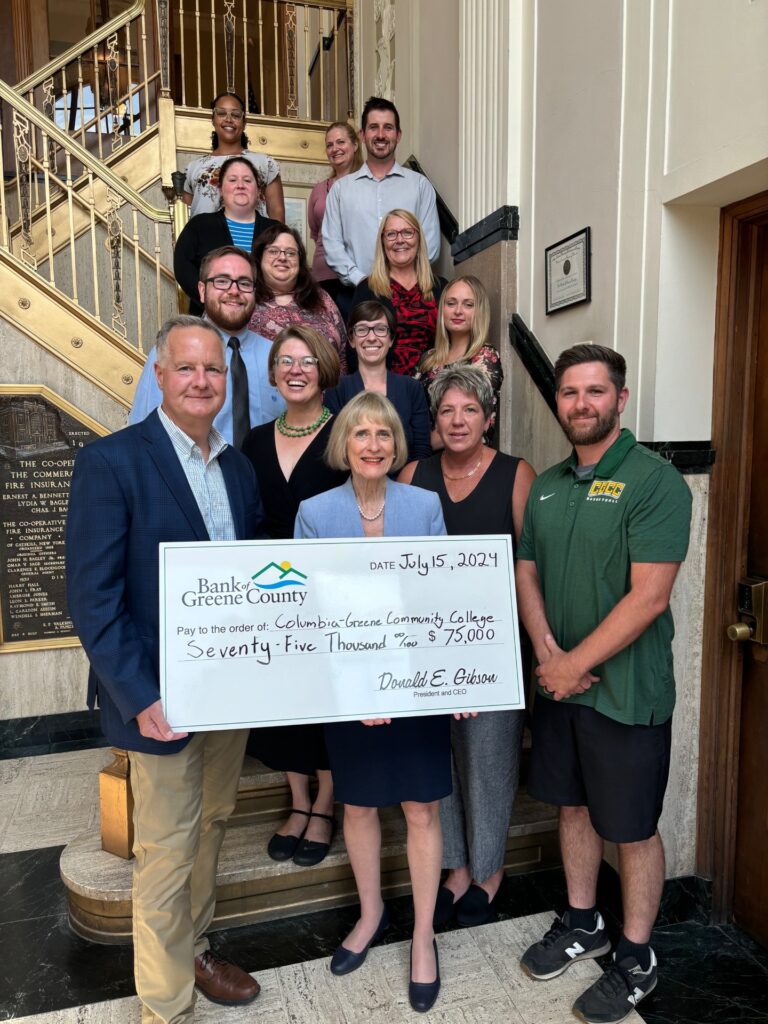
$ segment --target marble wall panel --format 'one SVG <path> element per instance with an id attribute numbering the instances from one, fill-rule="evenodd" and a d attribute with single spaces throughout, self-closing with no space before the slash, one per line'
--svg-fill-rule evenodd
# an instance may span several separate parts
<path id="1" fill-rule="evenodd" d="M 80 648 L 64 648 L 55 650 L 0 654 L 0 719 L 27 717 L 81 710 L 85 707 L 86 660 Z M 0 319 L 0 384 L 39 384 L 47 386 L 109 430 L 119 429 L 126 424 L 127 411 L 92 383 L 6 322 Z"/>

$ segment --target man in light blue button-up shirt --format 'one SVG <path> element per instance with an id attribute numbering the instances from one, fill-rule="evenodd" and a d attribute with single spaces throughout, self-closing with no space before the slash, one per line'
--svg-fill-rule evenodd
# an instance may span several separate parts
<path id="1" fill-rule="evenodd" d="M 269 340 L 249 330 L 247 326 L 254 310 L 255 300 L 253 291 L 246 293 L 240 290 L 237 281 L 247 278 L 253 280 L 253 267 L 249 258 L 234 246 L 226 246 L 211 253 L 201 265 L 201 273 L 207 280 L 199 281 L 199 295 L 205 309 L 204 318 L 212 323 L 224 340 L 228 368 L 234 352 L 228 342 L 233 336 L 239 340 L 239 350 L 248 375 L 249 417 L 251 428 L 272 421 L 285 410 L 285 404 L 277 389 L 268 383 L 268 356 L 271 346 Z M 137 387 L 128 420 L 129 424 L 138 423 L 161 404 L 162 394 L 155 376 L 156 351 L 154 347 L 149 353 Z M 214 421 L 214 426 L 230 444 L 234 444 L 232 396 L 233 389 L 230 385 L 222 407 Z M 228 278 L 231 283 L 227 289 L 216 288 L 212 278 Z"/>
<path id="2" fill-rule="evenodd" d="M 421 224 L 430 262 L 437 259 L 440 249 L 440 232 L 434 188 L 425 176 L 404 168 L 396 162 L 395 151 L 401 137 L 399 114 L 391 101 L 372 96 L 363 109 L 361 138 L 366 147 L 368 161 L 356 172 L 345 176 L 336 181 L 328 194 L 322 228 L 323 245 L 327 262 L 346 285 L 355 286 L 369 274 L 373 263 L 377 234 L 382 219 L 393 209 L 400 208 L 412 212 Z"/>

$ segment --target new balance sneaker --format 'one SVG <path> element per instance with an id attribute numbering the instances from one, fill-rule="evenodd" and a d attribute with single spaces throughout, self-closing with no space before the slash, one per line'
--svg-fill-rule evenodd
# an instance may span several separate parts
<path id="1" fill-rule="evenodd" d="M 576 1000 L 572 1010 L 576 1017 L 587 1024 L 619 1024 L 657 985 L 657 962 L 654 952 L 650 950 L 650 967 L 644 972 L 635 957 L 627 957 L 616 963 L 615 958 L 600 978 Z"/>
<path id="2" fill-rule="evenodd" d="M 561 974 L 573 963 L 580 960 L 598 957 L 609 952 L 611 945 L 606 933 L 604 920 L 600 914 L 596 912 L 596 927 L 591 931 L 570 927 L 569 912 L 565 911 L 561 918 L 557 918 L 542 939 L 528 948 L 521 958 L 521 967 L 531 977 L 538 980 L 548 980 Z"/>

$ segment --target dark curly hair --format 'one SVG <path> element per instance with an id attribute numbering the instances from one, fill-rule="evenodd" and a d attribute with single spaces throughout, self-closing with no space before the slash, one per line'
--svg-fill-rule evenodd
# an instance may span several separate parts
<path id="1" fill-rule="evenodd" d="M 307 262 L 306 250 L 300 235 L 286 224 L 275 223 L 263 231 L 255 240 L 253 246 L 253 256 L 256 264 L 255 293 L 256 304 L 271 301 L 275 296 L 264 280 L 261 264 L 265 249 L 274 244 L 281 234 L 288 234 L 294 239 L 298 252 L 298 275 L 293 297 L 296 303 L 300 308 L 313 311 L 323 310 L 320 290 L 311 275 Z"/>

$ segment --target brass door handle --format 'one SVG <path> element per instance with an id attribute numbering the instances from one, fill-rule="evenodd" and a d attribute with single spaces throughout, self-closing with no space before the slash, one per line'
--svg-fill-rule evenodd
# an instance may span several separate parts
<path id="1" fill-rule="evenodd" d="M 753 633 L 752 629 L 748 623 L 742 621 L 727 626 L 727 635 L 729 639 L 735 642 L 741 642 L 751 640 Z"/>

